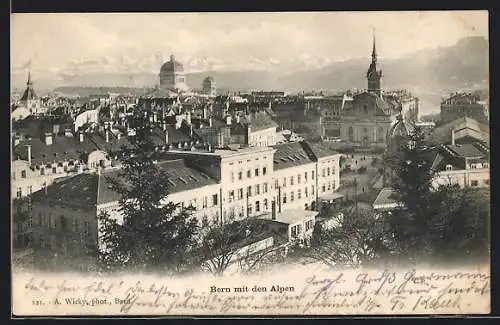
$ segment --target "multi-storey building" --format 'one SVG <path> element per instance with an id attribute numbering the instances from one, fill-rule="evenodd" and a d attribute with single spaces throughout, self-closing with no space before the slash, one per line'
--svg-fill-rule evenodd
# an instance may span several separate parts
<path id="1" fill-rule="evenodd" d="M 186 77 L 182 63 L 175 60 L 175 56 L 171 54 L 170 60 L 162 65 L 159 76 L 160 80 L 160 87 L 161 89 L 177 91 L 187 91 L 188 89 Z"/>
<path id="2" fill-rule="evenodd" d="M 433 182 L 433 186 L 437 188 L 440 185 L 457 184 L 463 187 L 489 187 L 490 182 L 489 153 L 489 148 L 478 142 L 474 143 L 442 145 L 438 147 L 432 167 L 436 172 Z"/>
<path id="3" fill-rule="evenodd" d="M 261 217 L 277 224 L 287 225 L 289 237 L 310 237 L 314 223 L 314 214 L 304 212 L 301 220 L 297 211 L 314 210 L 320 197 L 339 188 L 339 155 L 317 144 L 302 142 L 265 147 L 247 147 L 236 149 L 214 149 L 193 146 L 189 148 L 163 151 L 165 160 L 158 163 L 159 168 L 164 169 L 169 178 L 169 195 L 165 201 L 177 203 L 181 207 L 195 207 L 193 214 L 200 221 L 204 220 L 224 223 L 249 217 Z M 104 210 L 120 222 L 119 197 L 108 184 L 109 178 L 118 178 L 118 169 L 109 168 L 101 170 L 88 171 L 52 184 L 33 194 L 30 217 L 19 230 L 30 238 L 31 246 L 58 256 L 76 257 L 78 261 L 85 260 L 90 252 L 94 252 L 98 244 L 98 215 Z M 293 220 L 287 220 L 287 211 L 295 211 Z"/>
<path id="4" fill-rule="evenodd" d="M 441 123 L 445 123 L 464 117 L 468 117 L 476 120 L 482 123 L 488 123 L 488 109 L 486 103 L 482 101 L 479 94 L 475 93 L 453 93 L 447 98 L 442 100 L 440 107 L 440 111 Z"/>

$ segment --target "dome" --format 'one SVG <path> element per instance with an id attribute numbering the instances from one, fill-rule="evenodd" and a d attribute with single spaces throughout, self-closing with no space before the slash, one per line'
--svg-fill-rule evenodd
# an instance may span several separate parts
<path id="1" fill-rule="evenodd" d="M 409 134 L 408 130 L 405 124 L 401 115 L 398 115 L 396 123 L 390 128 L 388 133 L 388 137 L 391 138 L 401 137 L 406 138 Z"/>
<path id="2" fill-rule="evenodd" d="M 183 66 L 180 62 L 176 61 L 174 55 L 171 55 L 170 57 L 170 61 L 164 63 L 161 68 L 160 73 L 167 72 L 173 72 L 175 71 L 180 72 L 184 71 L 184 67 Z"/>

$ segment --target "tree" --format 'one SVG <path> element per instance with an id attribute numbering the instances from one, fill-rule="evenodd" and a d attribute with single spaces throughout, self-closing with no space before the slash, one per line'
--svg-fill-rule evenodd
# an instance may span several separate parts
<path id="1" fill-rule="evenodd" d="M 183 209 L 178 205 L 168 201 L 168 175 L 158 165 L 157 161 L 161 159 L 160 154 L 151 138 L 152 123 L 148 118 L 148 109 L 136 107 L 128 121 L 131 128 L 135 131 L 135 135 L 128 138 L 130 143 L 119 150 L 118 156 L 122 164 L 118 179 L 108 178 L 111 188 L 120 195 L 119 204 L 123 221 L 119 222 L 111 217 L 108 213 L 104 212 L 99 215 L 101 239 L 100 260 L 105 268 L 163 269 L 177 272 L 182 270 L 186 263 L 187 252 L 193 249 L 196 244 L 195 235 L 198 228 L 198 222 L 191 214 L 190 209 Z"/>
<path id="2" fill-rule="evenodd" d="M 390 241 L 390 235 L 387 231 L 383 220 L 378 218 L 371 212 L 362 210 L 357 212 L 351 205 L 333 217 L 337 227 L 326 227 L 320 224 L 316 224 L 313 235 L 312 247 L 307 251 L 306 256 L 314 260 L 319 261 L 330 267 L 356 267 L 362 265 L 368 264 L 389 253 Z"/>
<path id="3" fill-rule="evenodd" d="M 403 205 L 386 215 L 398 246 L 399 253 L 412 259 L 444 258 L 453 257 L 470 256 L 478 253 L 483 254 L 488 251 L 488 245 L 489 195 L 480 190 L 467 187 L 462 190 L 459 185 L 450 184 L 436 188 L 431 185 L 436 172 L 431 166 L 434 155 L 424 141 L 422 132 L 417 129 L 410 137 L 409 145 L 403 146 L 402 155 L 397 171 L 398 181 L 395 185 L 398 199 Z"/>
<path id="4" fill-rule="evenodd" d="M 409 141 L 402 146 L 402 156 L 396 169 L 397 181 L 394 185 L 396 192 L 396 199 L 404 205 L 396 209 L 391 214 L 387 215 L 392 229 L 400 246 L 400 250 L 402 254 L 418 255 L 427 255 L 430 249 L 429 237 L 428 236 L 429 222 L 433 218 L 432 207 L 432 182 L 435 172 L 431 167 L 432 162 L 428 158 L 428 147 L 424 140 L 424 134 L 419 128 L 415 128 L 414 132 L 409 135 Z"/>

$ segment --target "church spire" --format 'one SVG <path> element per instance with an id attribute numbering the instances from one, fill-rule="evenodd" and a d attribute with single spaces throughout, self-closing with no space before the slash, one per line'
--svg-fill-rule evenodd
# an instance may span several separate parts
<path id="1" fill-rule="evenodd" d="M 375 30 L 373 27 L 373 40 L 372 57 L 372 61 L 375 62 L 377 61 L 376 43 L 375 33 Z"/>

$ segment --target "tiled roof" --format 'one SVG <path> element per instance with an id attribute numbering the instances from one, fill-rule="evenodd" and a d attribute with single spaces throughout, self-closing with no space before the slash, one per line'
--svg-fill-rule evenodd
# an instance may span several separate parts
<path id="1" fill-rule="evenodd" d="M 279 125 L 272 120 L 270 116 L 265 112 L 258 112 L 248 115 L 239 117 L 241 118 L 239 123 L 232 123 L 233 126 L 230 128 L 235 129 L 232 131 L 237 131 L 238 129 L 242 129 L 243 124 L 249 124 L 252 132 L 258 131 L 271 128 L 275 128 Z M 234 122 L 234 118 L 233 121 Z"/>
<path id="2" fill-rule="evenodd" d="M 317 159 L 320 158 L 334 155 L 338 153 L 338 152 L 330 148 L 328 144 L 324 142 L 316 142 L 302 141 L 301 144 L 304 148 L 306 152 L 307 151 L 313 154 L 313 159 Z"/>
<path id="3" fill-rule="evenodd" d="M 474 132 L 467 133 L 477 140 L 488 142 L 489 140 L 489 126 L 486 124 L 480 123 L 477 121 L 468 117 L 464 117 L 457 119 L 436 127 L 432 132 L 428 140 L 434 143 L 451 143 L 451 130 L 455 128 L 455 141 L 459 140 L 459 131 L 468 129 Z"/>
<path id="4" fill-rule="evenodd" d="M 485 157 L 487 156 L 487 154 L 476 147 L 475 145 L 471 144 L 464 144 L 460 145 L 444 145 L 444 147 L 450 150 L 454 153 L 454 155 L 464 158 L 468 158 Z"/>
<path id="5" fill-rule="evenodd" d="M 35 165 L 49 163 L 56 161 L 69 160 L 79 160 L 82 153 L 90 153 L 96 150 L 99 150 L 98 146 L 85 135 L 83 142 L 79 142 L 78 137 L 53 136 L 53 141 L 52 145 L 46 145 L 41 139 L 35 138 L 20 142 L 15 148 L 14 153 L 17 158 L 25 160 L 28 160 L 27 149 L 26 145 L 31 144 L 31 148 L 32 164 Z"/>
<path id="6" fill-rule="evenodd" d="M 295 142 L 293 143 L 287 143 L 275 145 L 273 148 L 277 150 L 274 155 L 274 170 L 278 170 L 296 166 L 310 163 L 313 161 L 300 143 Z"/>
<path id="7" fill-rule="evenodd" d="M 188 167 L 183 159 L 161 161 L 158 165 L 160 169 L 165 171 L 169 179 L 168 184 L 169 192 L 173 193 L 185 191 L 209 185 L 217 184 L 216 180 L 201 172 L 193 168 Z M 113 202 L 119 200 L 119 194 L 115 193 L 110 187 L 110 184 L 108 178 L 118 179 L 120 171 L 118 170 L 113 170 L 102 174 L 99 186 L 99 197 L 97 200 L 98 204 Z"/>
<path id="8" fill-rule="evenodd" d="M 43 189 L 32 194 L 32 198 L 33 202 L 45 202 L 49 204 L 63 205 L 71 207 L 74 207 L 85 210 L 95 208 L 97 200 L 97 191 L 99 179 L 99 175 L 95 174 L 83 173 L 85 174 L 79 174 L 48 186 L 46 190 Z"/>
<path id="9" fill-rule="evenodd" d="M 373 204 L 374 207 L 378 205 L 386 205 L 391 204 L 397 205 L 398 203 L 397 196 L 396 198 L 397 193 L 394 189 L 386 187 L 381 190 L 377 196 Z"/>

